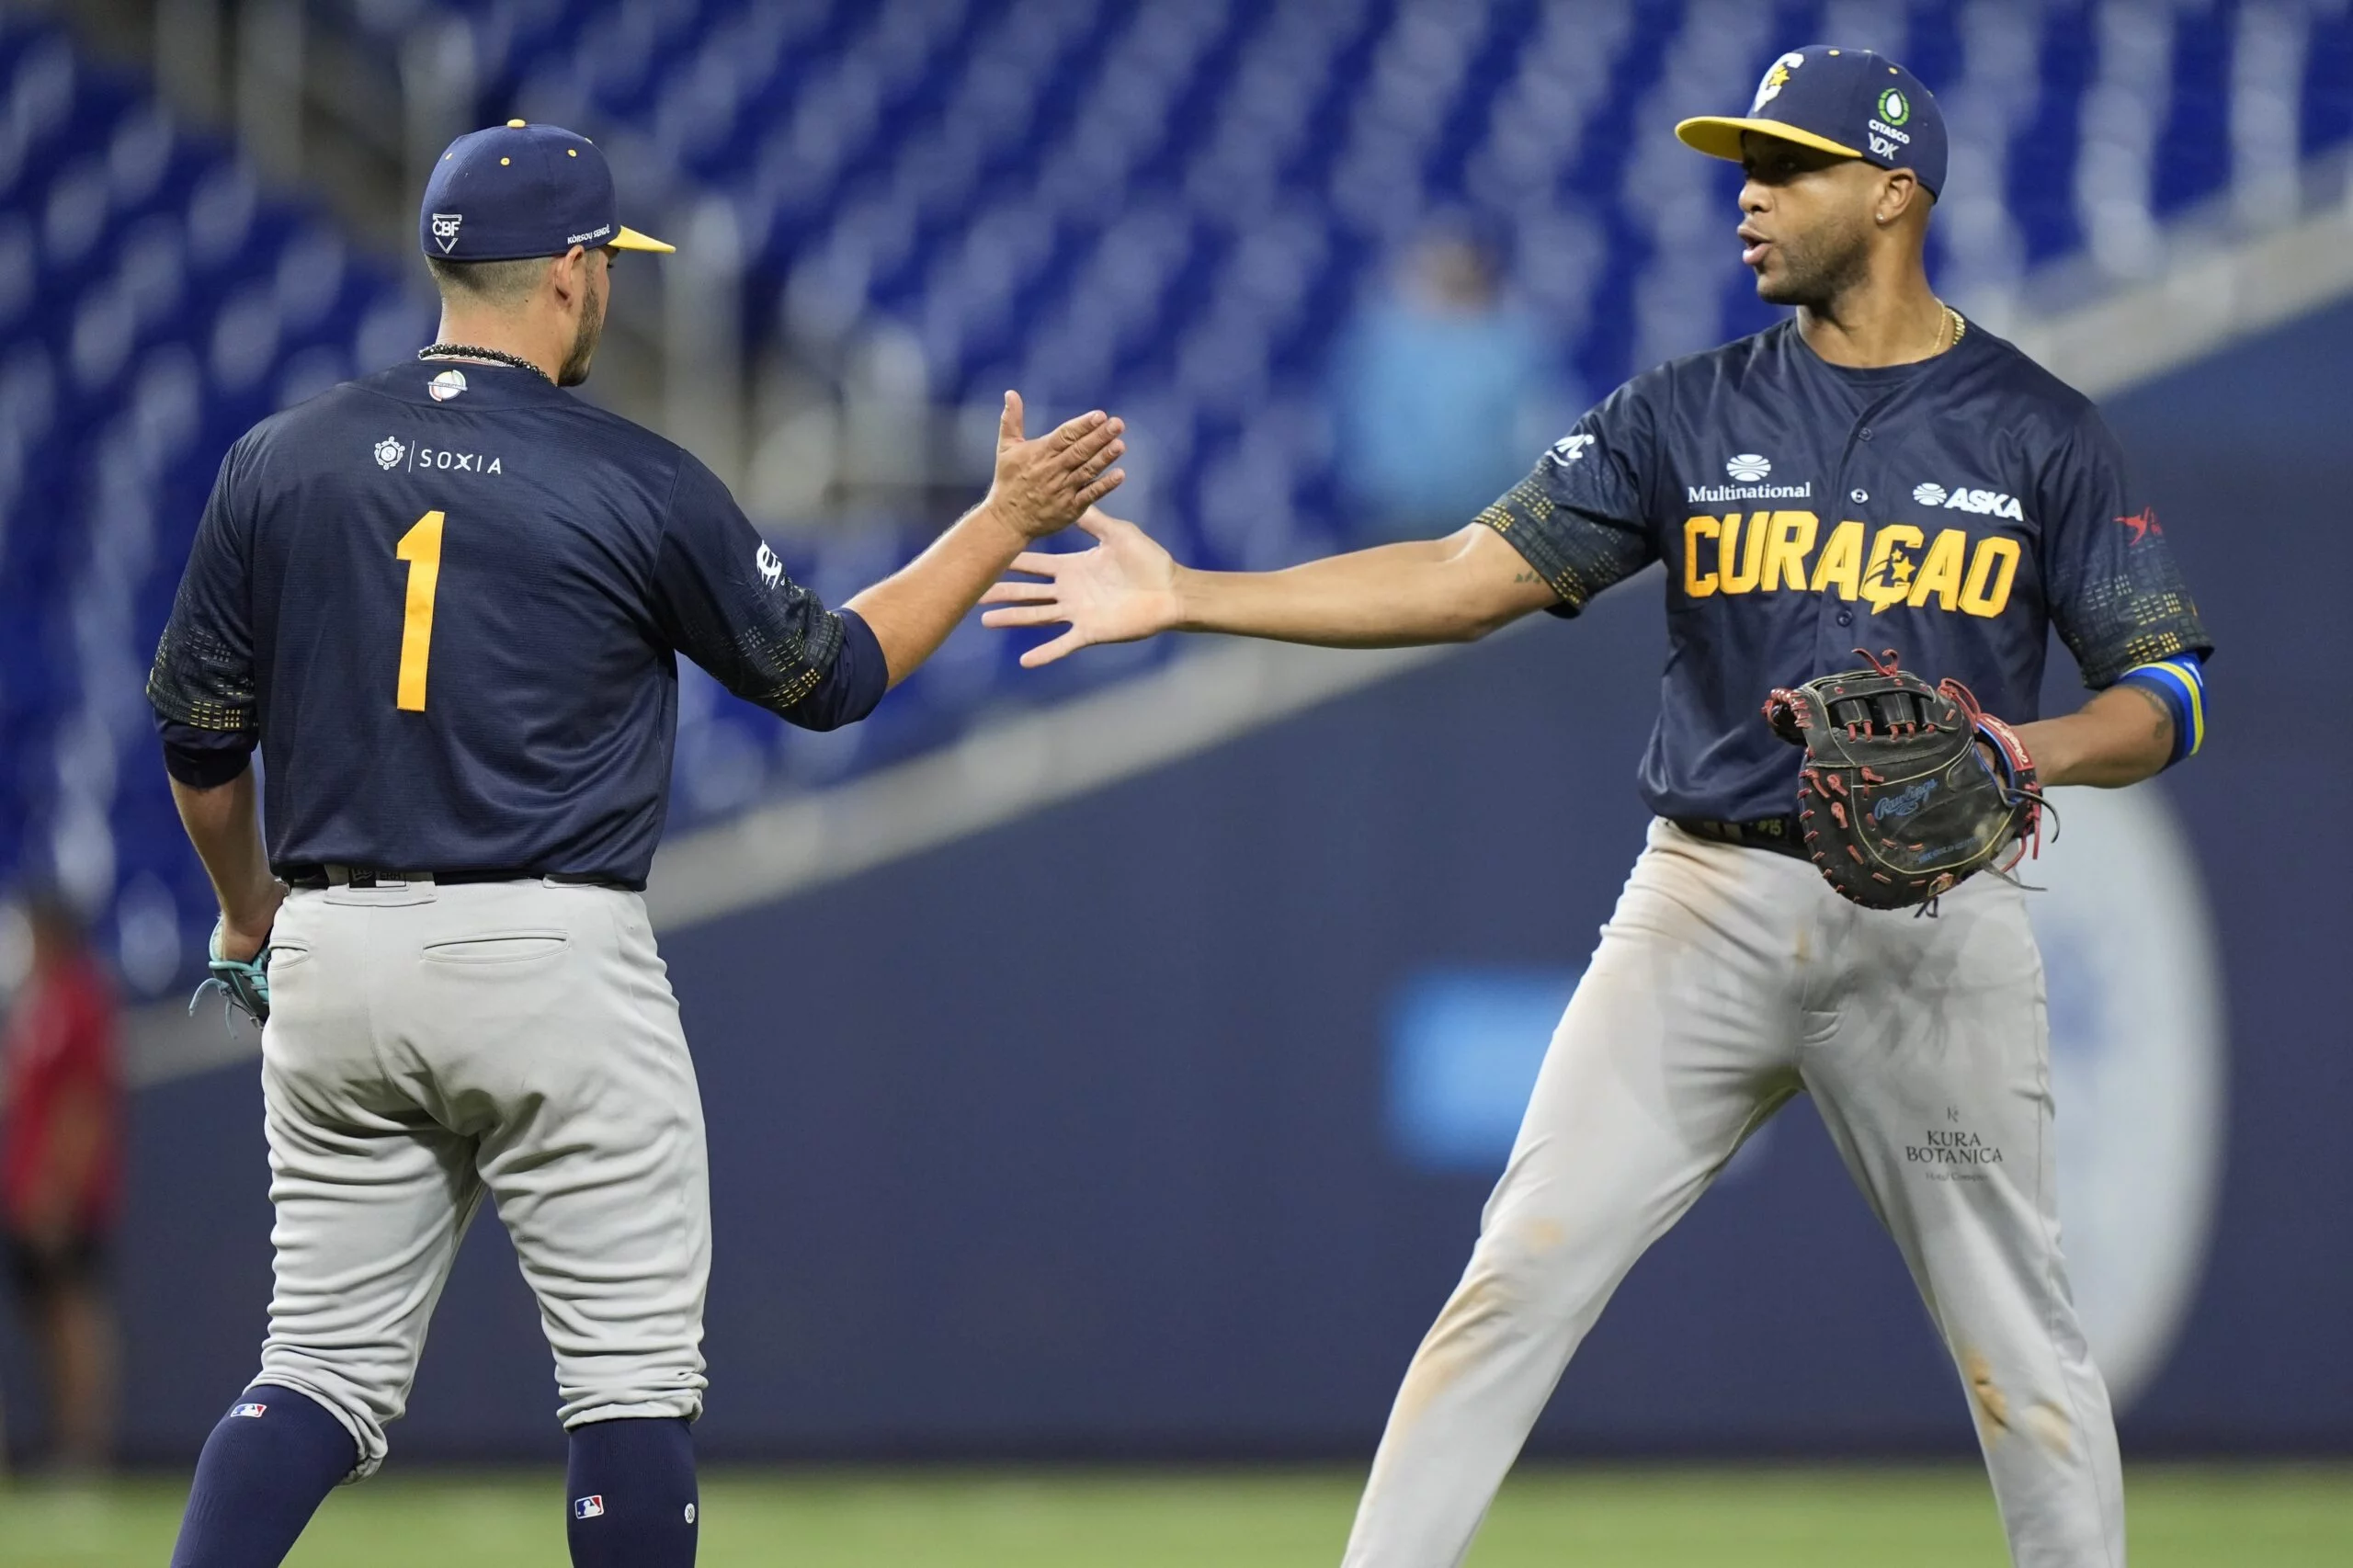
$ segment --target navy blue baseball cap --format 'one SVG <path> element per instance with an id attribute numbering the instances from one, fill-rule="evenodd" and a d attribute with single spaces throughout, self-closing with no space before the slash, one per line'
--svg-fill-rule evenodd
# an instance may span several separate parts
<path id="1" fill-rule="evenodd" d="M 676 247 L 619 224 L 612 176 L 604 155 L 586 139 L 563 128 L 517 120 L 466 134 L 450 143 L 428 182 L 420 211 L 420 244 L 426 255 L 465 263 L 563 256 L 576 245 L 666 253 Z"/>
<path id="2" fill-rule="evenodd" d="M 1870 51 L 1813 45 L 1782 54 L 1765 74 L 1746 116 L 1688 118 L 1675 128 L 1679 140 L 1701 153 L 1736 162 L 1742 161 L 1741 133 L 1752 131 L 1892 169 L 1909 169 L 1933 197 L 1940 194 L 1947 169 L 1948 142 L 1944 122 L 1932 95 L 1907 69 Z"/>

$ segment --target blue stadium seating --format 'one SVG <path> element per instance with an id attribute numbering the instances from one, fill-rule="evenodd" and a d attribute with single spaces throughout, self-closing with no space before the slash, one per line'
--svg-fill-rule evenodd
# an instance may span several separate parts
<path id="1" fill-rule="evenodd" d="M 645 210 L 675 212 L 706 191 L 731 200 L 746 238 L 750 346 L 893 330 L 916 343 L 935 401 L 985 405 L 1013 384 L 1046 411 L 1109 404 L 1138 425 L 1136 505 L 1188 560 L 1215 566 L 1279 565 L 1347 537 L 1322 395 L 1336 337 L 1405 240 L 1433 215 L 1460 214 L 1499 240 L 1508 284 L 1551 338 L 1566 382 L 1589 389 L 1767 320 L 1728 255 L 1734 171 L 1675 147 L 1665 126 L 1679 114 L 1735 106 L 1775 51 L 1833 30 L 1904 56 L 1948 105 L 1959 150 L 1933 263 L 1963 297 L 2078 254 L 2126 274 L 2159 255 L 2163 225 L 2245 183 L 2266 146 L 2290 169 L 2353 143 L 2353 23 L 2342 0 L 2268 6 L 2082 4 L 1748 5 L 1743 0 L 788 0 L 312 1 L 320 19 L 390 41 L 430 12 L 466 19 L 481 62 L 478 119 L 560 119 L 613 146 Z M 91 65 L 51 22 L 0 15 L 0 879 L 47 865 L 104 906 L 135 991 L 167 987 L 209 921 L 210 892 L 180 841 L 150 741 L 140 681 L 220 453 L 251 422 L 342 377 L 414 351 L 433 324 L 409 268 L 352 253 L 322 211 L 263 191 L 233 148 L 176 126 L 140 80 Z M 868 724 L 827 737 L 791 732 L 687 676 L 676 819 L 689 824 L 938 744 L 1005 705 L 1039 702 L 1166 657 L 1164 648 L 1109 652 L 1035 676 L 1013 668 L 1017 642 L 969 628 Z M 904 558 L 912 526 L 824 534 L 789 552 L 795 571 L 836 598 Z"/>
<path id="2" fill-rule="evenodd" d="M 432 321 L 381 266 L 350 256 L 335 228 L 313 212 L 266 196 L 231 148 L 178 128 L 137 79 L 93 66 L 53 25 L 0 11 L 0 724 L 7 736 L 0 777 L 0 884 L 21 873 L 51 876 L 111 917 L 110 942 L 134 991 L 149 994 L 174 983 L 209 923 L 210 889 L 178 835 L 142 694 L 146 665 L 213 474 L 225 447 L 254 420 L 417 343 Z"/>

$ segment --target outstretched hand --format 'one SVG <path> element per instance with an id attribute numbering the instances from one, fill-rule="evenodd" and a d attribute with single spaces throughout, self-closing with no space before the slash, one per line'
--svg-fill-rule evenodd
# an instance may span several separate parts
<path id="1" fill-rule="evenodd" d="M 1023 667 L 1039 668 L 1090 644 L 1137 641 L 1178 625 L 1181 612 L 1176 567 L 1169 552 L 1134 524 L 1088 507 L 1075 522 L 1099 542 L 1092 549 L 1074 553 L 1023 552 L 1011 562 L 1012 569 L 1044 580 L 1001 580 L 983 596 L 982 604 L 1006 607 L 990 609 L 982 617 L 985 626 L 1009 628 L 1067 624 L 1063 634 L 1021 655 Z"/>
<path id="2" fill-rule="evenodd" d="M 1098 410 L 1077 416 L 1036 439 L 1023 438 L 1023 403 L 1017 392 L 1007 391 L 1001 416 L 994 480 L 985 504 L 1027 539 L 1037 540 L 1063 529 L 1124 482 L 1124 472 L 1110 466 L 1124 452 L 1123 422 Z"/>

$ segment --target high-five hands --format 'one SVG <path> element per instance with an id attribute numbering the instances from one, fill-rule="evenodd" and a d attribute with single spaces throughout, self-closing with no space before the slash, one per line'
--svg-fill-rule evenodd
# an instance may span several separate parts
<path id="1" fill-rule="evenodd" d="M 1124 451 L 1124 422 L 1097 410 L 1074 418 L 1036 439 L 1023 439 L 1023 403 L 1017 392 L 1007 391 L 1001 417 L 994 481 L 983 505 L 1028 540 L 1042 539 L 1065 528 L 1124 481 L 1124 471 L 1110 467 Z"/>
<path id="2" fill-rule="evenodd" d="M 1135 525 L 1088 507 L 1074 520 L 1099 542 L 1093 548 L 1077 553 L 1023 552 L 1011 562 L 1012 569 L 1044 580 L 1003 580 L 985 592 L 981 603 L 1006 607 L 987 610 L 983 619 L 985 626 L 1011 628 L 1067 623 L 1063 634 L 1021 655 L 1023 667 L 1039 668 L 1090 644 L 1136 641 L 1178 626 L 1182 613 L 1176 568 L 1170 553 Z"/>

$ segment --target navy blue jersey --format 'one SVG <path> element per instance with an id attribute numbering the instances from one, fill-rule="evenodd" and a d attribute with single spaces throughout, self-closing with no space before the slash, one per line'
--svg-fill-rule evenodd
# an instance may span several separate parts
<path id="1" fill-rule="evenodd" d="M 881 651 L 857 616 L 834 614 L 790 579 L 714 475 L 682 449 L 517 369 L 440 362 L 405 365 L 337 388 L 255 426 L 224 459 L 148 682 L 176 776 L 203 785 L 234 776 L 257 741 L 264 753 L 267 854 L 280 871 L 334 862 L 428 871 L 516 869 L 642 884 L 664 823 L 676 710 L 676 653 L 686 653 L 736 694 L 814 728 L 862 717 L 886 684 Z"/>
<path id="2" fill-rule="evenodd" d="M 2018 723 L 2036 718 L 2049 631 L 2054 625 L 2096 689 L 2136 666 L 2211 646 L 2152 508 L 2131 490 L 2117 443 L 2089 402 L 1994 335 L 1969 326 L 1949 351 L 1916 365 L 1851 370 L 1823 362 L 1790 321 L 1715 350 L 1671 362 L 1630 381 L 1589 414 L 1479 520 L 1508 540 L 1560 596 L 1556 613 L 1574 615 L 1593 595 L 1656 561 L 1665 562 L 1671 645 L 1658 722 L 1641 769 L 1642 795 L 1659 815 L 1745 821 L 1789 812 L 1800 757 L 1758 716 L 1768 691 L 1859 665 L 1851 650 L 1893 648 L 1920 676 L 1963 681 L 1991 713 Z"/>

